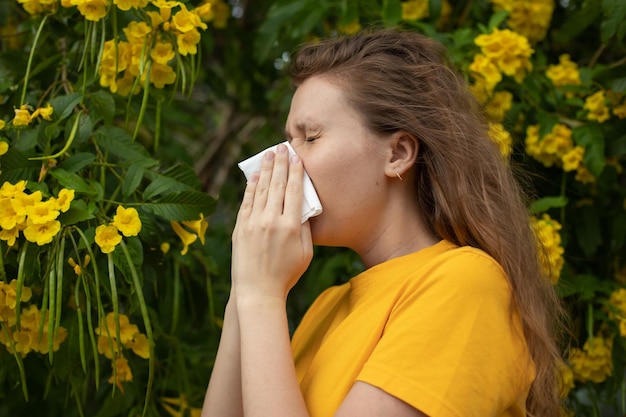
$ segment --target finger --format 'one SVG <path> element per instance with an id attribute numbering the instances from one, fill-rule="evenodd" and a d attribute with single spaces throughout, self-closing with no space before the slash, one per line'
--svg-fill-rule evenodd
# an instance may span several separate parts
<path id="1" fill-rule="evenodd" d="M 290 158 L 288 181 L 287 182 L 284 200 L 284 214 L 287 216 L 294 216 L 298 218 L 298 221 L 301 218 L 303 201 L 303 184 L 304 168 L 302 162 L 298 156 L 295 155 Z"/>
<path id="2" fill-rule="evenodd" d="M 259 177 L 259 173 L 254 173 L 250 178 L 246 186 L 240 207 L 238 213 L 237 217 L 237 221 L 241 220 L 240 219 L 249 217 L 252 211 L 256 189 L 258 183 Z"/>
<path id="3" fill-rule="evenodd" d="M 269 151 L 264 154 L 258 181 L 256 187 L 254 197 L 254 203 L 252 209 L 254 213 L 263 211 L 265 208 L 268 196 L 269 188 L 272 176 L 275 154 L 273 151 Z"/>
<path id="4" fill-rule="evenodd" d="M 287 147 L 281 143 L 277 148 L 270 185 L 266 209 L 271 211 L 274 215 L 281 215 L 283 212 L 285 193 L 289 172 L 289 156 Z"/>

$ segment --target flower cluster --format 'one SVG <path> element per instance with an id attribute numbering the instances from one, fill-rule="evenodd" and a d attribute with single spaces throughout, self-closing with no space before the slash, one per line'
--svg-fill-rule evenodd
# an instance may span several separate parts
<path id="1" fill-rule="evenodd" d="M 150 11 L 146 12 L 151 22 L 137 21 L 131 21 L 123 30 L 127 41 L 109 40 L 104 44 L 99 72 L 101 86 L 110 88 L 111 92 L 126 95 L 138 92 L 140 87 L 148 76 L 151 83 L 157 88 L 162 88 L 175 82 L 176 74 L 172 63 L 178 54 L 184 56 L 197 54 L 197 46 L 201 38 L 199 30 L 208 28 L 202 20 L 196 9 L 189 11 L 184 3 L 163 0 L 153 2 L 160 12 Z M 172 14 L 174 8 L 179 9 Z M 137 77 L 142 82 L 136 82 Z"/>
<path id="2" fill-rule="evenodd" d="M 559 58 L 559 65 L 550 65 L 546 71 L 546 75 L 556 87 L 571 86 L 581 85 L 580 73 L 577 64 L 571 61 L 569 54 L 562 54 Z"/>
<path id="3" fill-rule="evenodd" d="M 531 218 L 531 224 L 536 236 L 537 240 L 539 256 L 545 277 L 549 278 L 552 283 L 557 284 L 564 264 L 564 260 L 563 256 L 564 250 L 561 243 L 561 237 L 559 231 L 562 227 L 560 223 L 552 219 L 549 215 L 544 213 L 541 219 L 534 217 Z"/>
<path id="4" fill-rule="evenodd" d="M 585 99 L 583 109 L 587 111 L 587 119 L 593 121 L 597 121 L 598 123 L 602 123 L 609 119 L 610 117 L 609 107 L 607 106 L 605 94 L 604 90 L 600 90 Z"/>
<path id="5" fill-rule="evenodd" d="M 554 0 L 490 0 L 496 11 L 505 10 L 509 12 L 507 24 L 510 28 L 528 38 L 530 42 L 535 43 L 545 38 L 548 28 L 549 28 L 554 8 Z"/>
<path id="6" fill-rule="evenodd" d="M 530 58 L 534 51 L 531 47 L 527 38 L 517 33 L 507 29 L 501 30 L 495 28 L 491 34 L 478 35 L 474 41 L 481 49 L 481 53 L 476 55 L 469 69 L 475 77 L 483 82 L 492 89 L 502 78 L 502 74 L 512 77 L 519 83 L 524 79 L 527 73 L 532 70 L 532 64 Z"/>
<path id="7" fill-rule="evenodd" d="M 118 206 L 112 223 L 105 225 L 101 225 L 96 228 L 95 235 L 95 241 L 103 253 L 109 253 L 114 251 L 116 246 L 122 241 L 122 234 L 126 237 L 137 236 L 141 230 L 142 225 L 137 210 L 133 208 L 125 208 L 122 206 Z"/>
<path id="8" fill-rule="evenodd" d="M 41 246 L 51 242 L 53 238 L 61 230 L 61 224 L 57 219 L 60 213 L 68 211 L 71 202 L 74 198 L 74 190 L 66 189 L 61 189 L 57 198 L 53 197 L 44 200 L 41 190 L 29 194 L 25 193 L 27 181 L 21 181 L 14 185 L 6 181 L 0 189 L 0 240 L 6 241 L 9 246 L 13 246 L 21 231 L 26 239 Z"/>
<path id="9" fill-rule="evenodd" d="M 208 227 L 208 220 L 201 214 L 199 220 L 178 222 L 174 221 L 170 222 L 172 228 L 181 240 L 183 244 L 183 248 L 181 251 L 181 255 L 185 255 L 188 251 L 188 247 L 198 239 L 200 239 L 201 244 L 205 244 L 205 234 Z M 193 232 L 188 231 L 184 226 L 185 226 Z"/>
<path id="10" fill-rule="evenodd" d="M 565 172 L 576 171 L 576 179 L 582 183 L 590 183 L 596 180 L 583 163 L 585 149 L 579 146 L 575 146 L 572 137 L 572 130 L 564 124 L 555 124 L 551 132 L 541 137 L 539 135 L 539 125 L 531 125 L 527 127 L 525 144 L 526 148 L 526 153 L 547 167 L 557 166 L 562 167 Z"/>
<path id="11" fill-rule="evenodd" d="M 17 300 L 17 280 L 12 280 L 8 285 L 0 280 L 0 327 L 6 331 L 0 331 L 0 343 L 4 344 L 10 353 L 17 352 L 23 357 L 32 351 L 44 354 L 49 353 L 50 343 L 48 329 L 48 315 L 43 315 L 38 307 L 30 304 L 26 309 L 21 310 L 19 318 L 19 326 L 16 325 L 18 320 L 16 310 L 17 302 L 28 302 L 32 296 L 32 289 L 23 285 L 20 300 Z M 63 326 L 58 326 L 51 343 L 53 351 L 58 351 L 60 344 L 67 338 L 67 331 Z"/>
<path id="12" fill-rule="evenodd" d="M 600 383 L 604 381 L 607 377 L 611 375 L 613 367 L 612 358 L 612 350 L 613 340 L 598 336 L 587 340 L 584 345 L 582 350 L 577 348 L 573 348 L 570 353 L 570 361 L 575 380 L 584 382 L 589 381 Z"/>
<path id="13" fill-rule="evenodd" d="M 94 331 L 98 336 L 97 346 L 98 352 L 114 362 L 111 364 L 115 367 L 115 371 L 109 379 L 109 383 L 115 383 L 123 392 L 123 382 L 132 381 L 132 373 L 127 360 L 121 352 L 121 347 L 131 349 L 134 353 L 144 359 L 150 358 L 149 341 L 145 334 L 141 333 L 136 325 L 130 323 L 128 316 L 124 314 L 119 314 L 119 341 L 117 337 L 115 317 L 114 313 L 108 313 L 105 319 Z"/>
<path id="14" fill-rule="evenodd" d="M 610 311 L 610 317 L 615 320 L 619 323 L 620 333 L 621 337 L 626 337 L 626 288 L 619 288 L 610 295 L 609 303 L 613 306 L 615 311 Z"/>
<path id="15" fill-rule="evenodd" d="M 489 123 L 489 135 L 492 140 L 497 144 L 500 151 L 504 158 L 508 158 L 512 151 L 512 138 L 509 132 L 505 129 L 503 125 L 499 123 Z"/>

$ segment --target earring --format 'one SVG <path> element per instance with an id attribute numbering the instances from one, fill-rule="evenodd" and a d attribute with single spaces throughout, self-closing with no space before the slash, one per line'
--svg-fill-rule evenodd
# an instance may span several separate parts
<path id="1" fill-rule="evenodd" d="M 402 178 L 399 173 L 395 170 L 394 171 L 396 175 L 399 179 L 401 182 L 402 180 Z"/>

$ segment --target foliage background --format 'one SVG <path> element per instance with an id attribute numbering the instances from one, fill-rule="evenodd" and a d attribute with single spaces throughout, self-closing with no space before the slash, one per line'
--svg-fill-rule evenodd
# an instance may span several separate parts
<path id="1" fill-rule="evenodd" d="M 626 193 L 623 167 L 626 151 L 626 46 L 626 3 L 621 0 L 474 0 L 449 2 L 437 0 L 272 0 L 212 2 L 213 12 L 221 10 L 223 22 L 214 15 L 206 19 L 197 53 L 175 58 L 176 83 L 128 98 L 101 86 L 97 72 L 102 42 L 132 20 L 147 19 L 140 9 L 123 12 L 107 2 L 109 14 L 95 25 L 71 7 L 30 15 L 18 1 L 2 0 L 0 7 L 0 117 L 6 124 L 0 135 L 9 148 L 0 158 L 0 183 L 28 180 L 30 193 L 39 190 L 55 197 L 61 188 L 79 189 L 71 210 L 78 218 L 61 217 L 63 228 L 53 243 L 39 247 L 20 240 L 14 248 L 0 240 L 4 274 L 1 278 L 7 284 L 21 273 L 24 286 L 32 287 L 32 303 L 47 304 L 44 290 L 50 282 L 47 256 L 53 252 L 65 277 L 59 297 L 60 325 L 69 333 L 54 355 L 31 352 L 21 359 L 0 345 L 0 416 L 37 414 L 110 416 L 125 415 L 195 415 L 199 411 L 217 346 L 223 309 L 229 292 L 230 234 L 245 181 L 234 163 L 281 139 L 291 91 L 283 71 L 291 53 L 300 43 L 369 26 L 401 26 L 433 36 L 449 47 L 454 62 L 485 104 L 492 122 L 502 128 L 494 134 L 513 164 L 528 172 L 529 214 L 535 216 L 539 239 L 545 246 L 546 263 L 571 315 L 572 335 L 564 344 L 564 401 L 573 416 L 626 416 L 625 348 L 626 326 Z M 93 329 L 116 304 L 143 333 L 152 328 L 153 349 L 150 361 L 127 353 L 134 378 L 118 387 L 109 383 L 111 361 L 91 348 L 87 326 L 72 301 L 77 287 L 101 288 L 100 296 L 90 292 Z M 342 249 L 317 247 L 314 262 L 289 298 L 289 312 L 293 327 L 316 295 L 329 285 L 347 280 L 363 268 L 355 255 Z M 120 246 L 108 257 L 93 242 L 94 228 L 111 220 L 117 203 L 137 207 L 143 225 L 138 237 L 126 238 L 132 261 L 124 257 Z M 183 245 L 170 226 L 170 221 L 196 220 L 199 213 L 211 218 L 204 242 L 196 241 L 183 256 Z M 14 128 L 15 109 L 28 102 L 35 110 L 53 102 L 52 122 L 38 119 L 22 129 Z M 191 208 L 160 209 L 166 195 L 186 189 L 212 196 Z M 86 152 L 99 156 L 77 170 L 90 188 L 105 183 L 100 191 L 80 189 L 84 181 L 52 174 Z M 26 159 L 61 151 L 76 121 L 80 127 L 74 143 L 51 165 Z M 60 239 L 82 228 L 87 236 L 74 253 L 59 251 Z M 87 245 L 94 249 L 92 263 L 81 278 L 68 265 L 68 258 L 83 259 Z M 29 57 L 41 20 L 49 14 L 33 54 L 33 64 L 24 90 Z M 482 50 L 475 38 L 495 33 L 491 47 Z M 529 45 L 501 33 L 507 30 L 530 37 Z M 112 269 L 119 295 L 113 295 L 108 276 Z M 145 319 L 137 293 L 142 292 L 149 324 Z M 507 57 L 512 73 L 497 63 Z M 107 139 L 119 139 L 99 154 Z M 93 279 L 97 269 L 104 278 L 98 284 Z M 132 276 L 130 265 L 136 266 L 138 283 Z M 144 175 L 137 179 L 136 166 L 142 166 Z M 20 267 L 21 250 L 29 260 Z M 203 3 L 187 1 L 189 10 Z M 77 102 L 71 91 L 83 93 Z M 572 61 L 559 61 L 567 53 Z"/>

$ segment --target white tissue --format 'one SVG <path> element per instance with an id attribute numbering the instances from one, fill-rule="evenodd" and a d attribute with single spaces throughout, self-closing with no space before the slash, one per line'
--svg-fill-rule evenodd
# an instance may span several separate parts
<path id="1" fill-rule="evenodd" d="M 304 198 L 302 210 L 301 221 L 303 223 L 309 219 L 322 213 L 322 208 L 321 203 L 308 174 L 304 172 L 303 188 L 304 192 Z M 254 172 L 260 172 L 261 164 L 263 159 L 263 155 L 268 151 L 274 151 L 275 153 L 277 145 L 275 145 L 237 164 L 243 172 L 248 181 Z M 296 153 L 288 141 L 282 142 L 287 146 L 290 157 Z"/>

